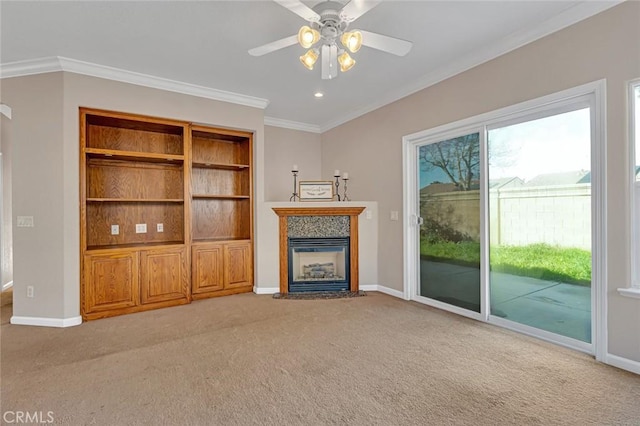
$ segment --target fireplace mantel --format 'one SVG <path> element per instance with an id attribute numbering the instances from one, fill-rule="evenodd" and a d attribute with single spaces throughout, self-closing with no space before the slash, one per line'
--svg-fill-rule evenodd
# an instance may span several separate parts
<path id="1" fill-rule="evenodd" d="M 322 207 L 310 206 L 308 207 L 274 207 L 273 209 L 279 217 L 296 216 L 355 216 L 357 221 L 357 217 L 366 207 Z"/>
<path id="2" fill-rule="evenodd" d="M 288 251 L 288 234 L 287 225 L 288 217 L 293 216 L 350 216 L 350 242 L 349 247 L 351 255 L 350 268 L 350 291 L 354 292 L 358 292 L 358 273 L 359 269 L 358 256 L 358 217 L 366 207 L 337 207 L 297 206 L 295 207 L 274 207 L 273 210 L 279 217 L 279 250 L 280 278 L 279 289 L 281 294 L 288 294 Z"/>

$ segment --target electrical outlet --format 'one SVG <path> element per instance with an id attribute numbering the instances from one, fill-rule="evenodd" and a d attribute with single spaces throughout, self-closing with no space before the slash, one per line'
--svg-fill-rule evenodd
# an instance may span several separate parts
<path id="1" fill-rule="evenodd" d="M 17 216 L 17 227 L 34 227 L 34 220 L 33 216 Z"/>
<path id="2" fill-rule="evenodd" d="M 136 233 L 145 233 L 147 232 L 147 228 L 146 224 L 136 224 Z"/>
<path id="3" fill-rule="evenodd" d="M 34 296 L 34 287 L 32 286 L 27 286 L 27 297 L 29 298 L 33 298 Z"/>
<path id="4" fill-rule="evenodd" d="M 119 235 L 119 225 L 115 224 L 111 225 L 111 235 Z"/>
<path id="5" fill-rule="evenodd" d="M 162 233 L 164 229 L 163 227 L 163 223 L 158 223 L 157 226 L 157 231 L 158 233 Z"/>
<path id="6" fill-rule="evenodd" d="M 399 212 L 397 211 L 391 211 L 390 216 L 390 220 L 394 221 L 398 221 L 399 219 Z"/>

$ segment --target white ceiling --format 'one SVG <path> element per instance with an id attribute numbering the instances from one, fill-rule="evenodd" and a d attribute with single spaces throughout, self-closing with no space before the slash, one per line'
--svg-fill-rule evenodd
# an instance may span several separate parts
<path id="1" fill-rule="evenodd" d="M 4 72 L 8 65 L 20 70 L 19 62 L 51 57 L 61 57 L 269 100 L 265 112 L 267 123 L 323 131 L 522 45 L 608 8 L 618 2 L 576 1 L 385 1 L 358 19 L 350 26 L 412 41 L 414 46 L 406 57 L 398 57 L 365 47 L 352 56 L 358 61 L 354 69 L 331 80 L 321 80 L 319 67 L 310 72 L 300 64 L 298 58 L 306 50 L 297 45 L 260 57 L 248 56 L 248 49 L 294 34 L 305 21 L 273 1 L 236 1 L 162 1 L 150 2 L 90 1 L 0 2 L 1 41 L 0 60 Z M 312 95 L 317 91 L 325 92 L 323 98 L 317 99 Z M 318 0 L 303 2 L 310 6 L 317 4 Z"/>

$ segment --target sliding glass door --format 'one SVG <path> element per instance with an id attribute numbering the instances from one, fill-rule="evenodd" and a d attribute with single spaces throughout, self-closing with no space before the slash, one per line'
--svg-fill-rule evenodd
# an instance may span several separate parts
<path id="1" fill-rule="evenodd" d="M 603 241 L 603 224 L 602 191 L 602 164 L 597 160 L 604 151 L 602 143 L 594 141 L 598 134 L 594 96 L 580 95 L 556 101 L 543 101 L 537 106 L 511 110 L 503 115 L 487 114 L 476 121 L 467 119 L 461 126 L 448 125 L 408 137 L 405 141 L 406 186 L 412 199 L 406 205 L 410 214 L 405 239 L 407 252 L 413 256 L 407 260 L 408 296 L 412 299 L 476 319 L 493 323 L 586 351 L 593 351 L 592 341 L 604 330 L 593 326 L 594 294 L 602 294 L 601 283 L 592 292 L 592 282 L 602 283 L 603 259 L 598 241 Z M 598 189 L 592 198 L 592 186 Z"/>
<path id="2" fill-rule="evenodd" d="M 480 314 L 481 306 L 480 254 L 480 132 L 475 132 L 425 144 L 418 148 L 419 192 L 419 207 L 422 220 L 419 239 L 420 249 L 419 296 L 435 300 Z"/>
<path id="3" fill-rule="evenodd" d="M 490 308 L 491 315 L 526 326 L 585 342 L 591 342 L 591 126 L 590 108 L 581 108 L 539 118 L 518 120 L 514 123 L 497 124 L 488 128 L 488 153 Z"/>

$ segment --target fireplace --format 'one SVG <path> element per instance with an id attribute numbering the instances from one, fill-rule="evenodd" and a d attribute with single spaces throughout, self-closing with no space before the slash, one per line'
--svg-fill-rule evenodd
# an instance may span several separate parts
<path id="1" fill-rule="evenodd" d="M 279 217 L 279 229 L 280 295 L 290 292 L 346 290 L 352 292 L 358 292 L 359 263 L 358 258 L 358 217 L 365 207 L 338 206 L 327 207 L 297 206 L 272 208 Z M 300 242 L 304 244 L 296 247 Z"/>
<path id="2" fill-rule="evenodd" d="M 342 238 L 289 238 L 288 275 L 289 280 L 288 287 L 288 292 L 348 291 L 350 287 L 349 271 L 350 267 L 349 236 Z"/>

